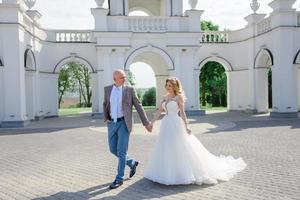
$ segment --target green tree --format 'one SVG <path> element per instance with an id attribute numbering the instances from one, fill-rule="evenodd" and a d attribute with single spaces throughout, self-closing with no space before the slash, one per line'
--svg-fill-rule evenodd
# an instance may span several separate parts
<path id="1" fill-rule="evenodd" d="M 219 26 L 210 21 L 201 21 L 201 30 L 204 31 L 219 31 Z"/>
<path id="2" fill-rule="evenodd" d="M 202 106 L 206 106 L 206 103 L 212 104 L 212 106 L 226 106 L 227 104 L 226 100 L 227 92 L 227 79 L 226 75 L 225 70 L 221 64 L 217 62 L 209 62 L 205 64 L 201 70 L 200 77 L 200 81 L 201 102 Z"/>
<path id="3" fill-rule="evenodd" d="M 59 109 L 62 102 L 62 99 L 65 93 L 70 90 L 73 84 L 72 85 L 72 80 L 71 75 L 69 71 L 68 67 L 63 67 L 60 71 L 58 81 L 58 90 L 59 96 L 58 94 Z"/>
<path id="4" fill-rule="evenodd" d="M 127 77 L 129 85 L 131 86 L 135 86 L 136 85 L 136 81 L 134 76 L 132 72 L 130 71 L 128 71 L 128 77 Z"/>
<path id="5" fill-rule="evenodd" d="M 58 87 L 59 93 L 59 105 L 61 104 L 63 95 L 67 92 L 71 92 L 73 93 L 77 91 L 79 91 L 79 102 L 80 100 L 79 106 L 81 107 L 82 106 L 91 107 L 92 103 L 91 102 L 92 92 L 90 83 L 91 77 L 89 73 L 88 69 L 85 65 L 78 63 L 74 62 L 70 62 L 65 66 L 61 69 L 59 77 Z M 82 102 L 82 97 L 84 101 L 84 103 L 82 103 Z"/>
<path id="6" fill-rule="evenodd" d="M 156 89 L 157 88 L 153 87 L 151 88 L 144 93 L 142 100 L 142 105 L 145 106 L 155 106 L 156 104 Z"/>
<path id="7" fill-rule="evenodd" d="M 92 92 L 90 84 L 90 80 L 91 78 L 87 66 L 86 68 L 83 64 L 72 62 L 68 64 L 73 77 L 77 82 L 79 91 L 80 98 L 82 97 L 84 101 L 84 106 L 89 107 L 91 107 L 91 102 Z"/>

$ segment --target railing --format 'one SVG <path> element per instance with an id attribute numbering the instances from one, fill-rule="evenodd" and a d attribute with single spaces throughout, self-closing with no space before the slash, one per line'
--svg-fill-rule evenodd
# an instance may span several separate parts
<path id="1" fill-rule="evenodd" d="M 90 42 L 91 40 L 91 34 L 88 32 L 57 32 L 56 35 L 56 42 Z"/>
<path id="2" fill-rule="evenodd" d="M 141 17 L 143 16 L 133 17 L 132 16 L 127 18 L 128 22 L 128 27 L 129 31 L 138 32 L 162 32 L 167 31 L 167 19 L 164 17 L 148 17 L 150 16 Z"/>
<path id="3" fill-rule="evenodd" d="M 229 42 L 229 33 L 226 31 L 205 31 L 204 33 L 203 31 L 202 38 L 202 43 L 225 43 Z"/>
<path id="4" fill-rule="evenodd" d="M 269 18 L 271 17 L 267 18 L 263 20 L 257 24 L 257 33 L 258 35 L 269 31 L 271 30 L 271 18 Z"/>

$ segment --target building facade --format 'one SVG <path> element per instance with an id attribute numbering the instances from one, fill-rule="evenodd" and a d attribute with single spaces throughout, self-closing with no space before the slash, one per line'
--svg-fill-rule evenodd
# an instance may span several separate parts
<path id="1" fill-rule="evenodd" d="M 72 61 L 80 62 L 89 68 L 92 78 L 93 105 L 92 110 L 95 115 L 102 114 L 103 87 L 112 83 L 112 72 L 119 67 L 127 71 L 132 63 L 143 62 L 151 66 L 155 74 L 158 100 L 164 92 L 164 81 L 169 76 L 176 76 L 181 80 L 187 97 L 186 110 L 191 113 L 199 113 L 199 76 L 202 67 L 209 61 L 216 61 L 222 64 L 226 71 L 227 79 L 227 101 L 229 111 L 247 111 L 260 113 L 268 112 L 268 90 L 267 71 L 272 68 L 272 98 L 273 104 L 271 117 L 298 117 L 300 105 L 300 13 L 292 7 L 296 0 L 274 0 L 269 5 L 273 8 L 273 12 L 268 16 L 256 13 L 258 2 L 253 0 L 252 6 L 254 13 L 244 17 L 248 24 L 240 30 L 207 32 L 201 30 L 200 24 L 203 11 L 194 9 L 197 1 L 189 0 L 192 9 L 183 12 L 182 0 L 122 0 L 108 0 L 109 8 L 102 8 L 103 0 L 96 0 L 98 8 L 90 8 L 95 20 L 95 26 L 93 30 L 46 30 L 40 27 L 39 21 L 41 14 L 37 11 L 31 9 L 34 4 L 32 0 L 3 0 L 0 4 L 0 127 L 21 127 L 33 120 L 49 117 L 58 116 L 58 74 L 61 67 Z M 150 16 L 128 16 L 133 11 L 143 11 Z"/>

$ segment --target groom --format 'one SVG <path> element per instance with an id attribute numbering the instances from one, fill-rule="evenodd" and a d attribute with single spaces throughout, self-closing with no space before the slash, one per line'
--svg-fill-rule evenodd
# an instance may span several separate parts
<path id="1" fill-rule="evenodd" d="M 135 173 L 137 167 L 139 163 L 133 159 L 127 156 L 128 145 L 130 132 L 132 131 L 132 107 L 135 107 L 145 128 L 150 132 L 152 131 L 152 125 L 148 119 L 142 106 L 139 100 L 136 95 L 134 88 L 124 85 L 126 78 L 126 73 L 122 70 L 119 69 L 113 72 L 113 76 L 114 84 L 104 87 L 104 99 L 103 106 L 104 118 L 104 122 L 107 122 L 108 132 L 108 138 L 109 146 L 111 153 L 118 157 L 118 166 L 117 175 L 113 183 L 109 187 L 113 189 L 117 188 L 123 184 L 125 165 L 130 166 L 130 179 Z"/>

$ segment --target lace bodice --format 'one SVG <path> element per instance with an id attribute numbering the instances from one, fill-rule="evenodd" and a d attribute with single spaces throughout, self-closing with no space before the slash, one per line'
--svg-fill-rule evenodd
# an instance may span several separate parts
<path id="1" fill-rule="evenodd" d="M 164 101 L 162 104 L 162 106 L 166 113 L 166 115 L 178 115 L 179 109 L 179 107 L 176 101 L 174 100 L 167 100 L 169 101 Z"/>

